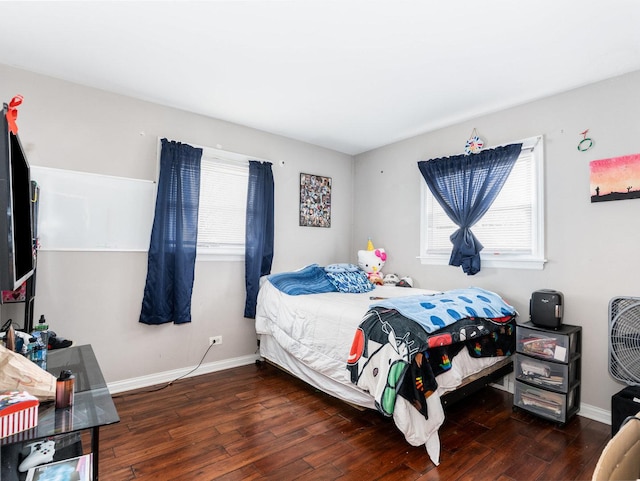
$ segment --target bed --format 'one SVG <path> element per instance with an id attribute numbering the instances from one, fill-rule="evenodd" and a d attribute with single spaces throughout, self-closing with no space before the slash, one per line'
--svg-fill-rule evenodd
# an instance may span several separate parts
<path id="1" fill-rule="evenodd" d="M 515 310 L 508 305 L 492 315 L 465 316 L 436 330 L 429 329 L 413 320 L 409 305 L 425 306 L 455 293 L 393 286 L 371 286 L 368 292 L 340 292 L 330 288 L 323 277 L 324 269 L 314 265 L 295 272 L 262 277 L 258 297 L 255 322 L 261 356 L 320 390 L 353 405 L 374 409 L 391 418 L 412 446 L 424 445 L 432 461 L 437 465 L 440 460 L 440 444 L 438 430 L 444 421 L 444 406 L 466 396 L 506 375 L 513 370 L 511 355 L 515 346 Z M 502 301 L 495 293 L 479 290 L 482 298 L 491 295 Z M 476 314 L 478 309 L 465 306 L 466 311 Z M 470 293 L 465 290 L 463 298 L 467 300 Z"/>

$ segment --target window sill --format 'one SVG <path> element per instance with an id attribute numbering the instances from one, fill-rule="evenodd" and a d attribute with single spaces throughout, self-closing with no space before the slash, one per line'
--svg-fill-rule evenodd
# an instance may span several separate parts
<path id="1" fill-rule="evenodd" d="M 481 256 L 481 266 L 484 268 L 504 268 L 515 269 L 542 270 L 547 260 L 542 258 L 532 258 L 504 256 L 499 255 Z M 444 256 L 419 256 L 422 265 L 449 265 L 449 261 L 450 255 Z"/>
<path id="2" fill-rule="evenodd" d="M 231 262 L 237 262 L 241 261 L 244 262 L 245 258 L 244 248 L 240 249 L 222 249 L 202 248 L 198 248 L 196 256 L 196 262 L 226 261 Z"/>

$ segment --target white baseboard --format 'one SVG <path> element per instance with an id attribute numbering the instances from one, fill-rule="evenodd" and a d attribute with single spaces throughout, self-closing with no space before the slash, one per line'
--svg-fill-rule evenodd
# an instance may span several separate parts
<path id="1" fill-rule="evenodd" d="M 580 409 L 578 415 L 583 417 L 597 421 L 606 424 L 611 425 L 611 411 L 606 410 L 593 406 L 584 403 L 580 403 Z"/>
<path id="2" fill-rule="evenodd" d="M 145 376 L 118 381 L 106 384 L 111 395 L 123 392 L 171 382 L 179 378 L 186 378 L 251 364 L 261 357 L 256 354 L 250 355 L 202 364 L 198 367 L 194 366 L 168 371 L 153 374 Z"/>

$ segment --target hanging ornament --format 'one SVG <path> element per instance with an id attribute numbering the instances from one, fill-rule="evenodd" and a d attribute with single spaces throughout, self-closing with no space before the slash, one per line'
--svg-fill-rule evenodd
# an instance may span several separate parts
<path id="1" fill-rule="evenodd" d="M 464 151 L 466 155 L 475 154 L 479 153 L 482 149 L 484 145 L 484 141 L 479 137 L 475 128 L 474 128 L 469 139 L 466 142 L 465 149 Z"/>
<path id="2" fill-rule="evenodd" d="M 589 129 L 586 130 L 580 133 L 583 135 L 583 139 L 578 144 L 577 148 L 580 152 L 584 152 L 588 150 L 593 146 L 593 142 L 592 139 L 587 137 L 587 132 L 588 134 Z"/>

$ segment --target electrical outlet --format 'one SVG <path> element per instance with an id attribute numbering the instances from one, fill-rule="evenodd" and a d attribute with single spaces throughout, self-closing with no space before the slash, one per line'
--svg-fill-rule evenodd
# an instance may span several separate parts
<path id="1" fill-rule="evenodd" d="M 216 345 L 222 344 L 222 336 L 214 336 L 209 338 L 209 345 L 215 344 Z"/>

